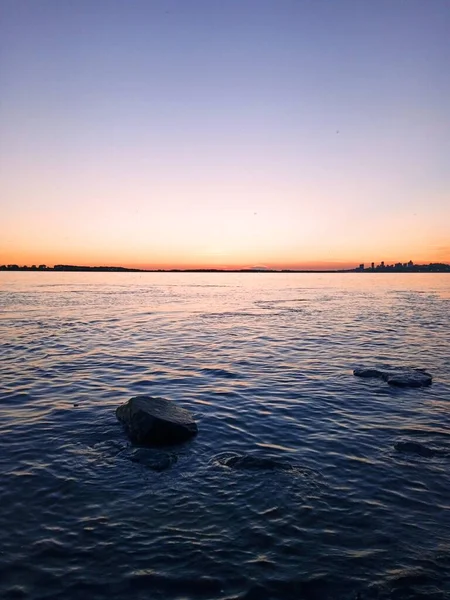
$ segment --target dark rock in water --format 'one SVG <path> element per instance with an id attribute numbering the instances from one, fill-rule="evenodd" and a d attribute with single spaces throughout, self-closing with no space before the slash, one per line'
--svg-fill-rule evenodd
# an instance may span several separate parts
<path id="1" fill-rule="evenodd" d="M 196 434 L 198 430 L 197 425 L 189 411 L 178 406 L 171 401 L 160 397 L 139 396 L 132 398 L 126 403 L 116 409 L 116 417 L 123 425 L 131 441 L 137 445 L 152 446 L 172 445 L 185 442 Z"/>
<path id="2" fill-rule="evenodd" d="M 356 376 L 364 378 L 378 378 L 386 381 L 389 385 L 399 387 L 422 387 L 430 385 L 432 382 L 432 376 L 424 370 L 422 369 L 403 367 L 391 367 L 378 368 L 366 368 L 362 367 L 354 369 L 353 373 Z"/>
<path id="3" fill-rule="evenodd" d="M 219 460 L 219 462 L 225 466 L 240 469 L 274 469 L 280 467 L 280 463 L 269 458 L 255 457 L 247 455 L 241 456 L 229 456 Z"/>
<path id="4" fill-rule="evenodd" d="M 169 452 L 163 452 L 147 449 L 149 448 L 135 448 L 130 454 L 128 458 L 133 462 L 141 464 L 150 469 L 156 471 L 163 471 L 173 467 L 171 466 L 177 462 L 177 455 Z"/>
<path id="5" fill-rule="evenodd" d="M 380 370 L 372 368 L 356 368 L 353 372 L 354 375 L 359 377 L 366 378 L 382 378 L 383 374 Z"/>
<path id="6" fill-rule="evenodd" d="M 419 369 L 409 369 L 404 371 L 399 370 L 399 371 L 391 374 L 387 374 L 387 376 L 383 377 L 389 385 L 400 387 L 422 387 L 431 385 L 432 381 L 432 376 L 423 370 Z"/>
<path id="7" fill-rule="evenodd" d="M 436 451 L 418 442 L 404 441 L 399 441 L 394 444 L 394 448 L 399 452 L 415 454 L 424 457 L 434 457 L 437 453 Z"/>
<path id="8" fill-rule="evenodd" d="M 269 457 L 259 456 L 254 456 L 246 454 L 225 453 L 216 457 L 216 461 L 220 464 L 227 467 L 242 470 L 274 470 L 274 469 L 287 471 L 296 469 L 295 465 Z"/>

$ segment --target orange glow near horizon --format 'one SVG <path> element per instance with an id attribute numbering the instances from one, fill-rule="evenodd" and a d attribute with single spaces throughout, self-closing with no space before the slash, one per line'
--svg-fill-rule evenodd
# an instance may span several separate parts
<path id="1" fill-rule="evenodd" d="M 103 204 L 74 202 L 68 212 L 54 215 L 34 213 L 23 218 L 0 239 L 0 264 L 36 265 L 70 264 L 92 266 L 120 266 L 136 268 L 248 268 L 259 266 L 270 268 L 329 269 L 353 268 L 362 263 L 368 264 L 384 260 L 386 264 L 412 260 L 416 263 L 450 262 L 450 246 L 447 242 L 446 220 L 421 221 L 413 214 L 397 214 L 392 210 L 389 218 L 372 216 L 369 226 L 365 226 L 357 212 L 339 210 L 328 198 L 323 198 L 316 209 L 313 203 L 296 205 L 289 196 L 281 201 L 267 196 L 263 205 L 245 208 L 245 198 L 234 195 L 234 206 L 222 199 L 215 207 L 206 204 L 195 207 L 183 204 L 175 196 L 166 210 L 146 207 L 145 198 L 134 200 L 135 210 L 128 211 L 129 204 L 125 196 L 121 197 L 116 193 L 115 208 L 108 214 Z M 198 198 L 201 194 L 201 186 L 195 191 Z"/>
<path id="2" fill-rule="evenodd" d="M 328 198 L 323 190 L 319 203 L 295 203 L 295 194 L 293 190 L 281 200 L 266 193 L 264 200 L 260 185 L 255 182 L 254 201 L 249 203 L 248 194 L 234 194 L 232 204 L 222 197 L 209 204 L 205 201 L 194 206 L 183 202 L 176 196 L 166 200 L 162 207 L 148 207 L 145 196 L 127 191 L 134 200 L 129 202 L 126 195 L 110 190 L 108 211 L 105 203 L 87 200 L 83 203 L 67 198 L 69 208 L 60 213 L 40 213 L 38 208 L 21 217 L 0 238 L 0 264 L 37 265 L 69 264 L 92 266 L 119 266 L 137 268 L 248 268 L 259 266 L 270 268 L 329 269 L 353 268 L 362 263 L 368 264 L 384 260 L 386 264 L 412 260 L 416 263 L 450 262 L 447 224 L 450 220 L 450 207 L 443 218 L 421 219 L 412 213 L 404 214 L 392 208 L 388 218 L 383 215 L 371 215 L 368 225 L 356 210 L 358 199 L 347 198 L 346 210 L 333 203 L 331 191 Z M 202 189 L 199 185 L 191 194 L 201 198 Z M 301 196 L 306 192 L 299 190 L 296 195 Z"/>
<path id="3" fill-rule="evenodd" d="M 373 217 L 369 227 L 362 226 L 358 214 L 342 213 L 325 198 L 315 211 L 313 205 L 297 207 L 286 199 L 282 202 L 268 199 L 262 208 L 239 208 L 239 198 L 233 207 L 223 208 L 224 200 L 216 208 L 183 206 L 176 198 L 172 200 L 173 209 L 154 211 L 147 209 L 144 200 L 136 204 L 138 215 L 120 208 L 128 205 L 125 197 L 116 197 L 116 209 L 108 215 L 102 206 L 93 205 L 89 215 L 87 202 L 66 214 L 56 216 L 31 214 L 0 238 L 0 264 L 37 265 L 69 264 L 92 266 L 119 266 L 135 268 L 248 268 L 259 266 L 270 268 L 329 269 L 353 268 L 361 264 L 379 263 L 382 259 L 387 264 L 412 260 L 416 263 L 450 262 L 450 246 L 447 241 L 446 220 L 417 223 L 417 216 L 391 213 L 389 220 Z M 179 216 L 171 217 L 172 210 Z"/>
<path id="4" fill-rule="evenodd" d="M 129 256 L 122 257 L 104 251 L 96 255 L 86 251 L 72 252 L 63 249 L 55 256 L 51 253 L 44 253 L 32 250 L 26 253 L 22 250 L 15 253 L 0 253 L 0 265 L 16 264 L 20 266 L 27 266 L 44 264 L 52 268 L 56 264 L 76 265 L 92 267 L 97 266 L 135 268 L 147 270 L 162 269 L 244 269 L 251 268 L 317 270 L 349 269 L 356 268 L 360 263 L 364 263 L 367 268 L 373 262 L 378 265 L 383 259 L 386 264 L 404 263 L 412 259 L 415 264 L 444 263 L 450 264 L 450 253 L 447 247 L 437 248 L 427 255 L 417 256 L 417 252 L 388 255 L 378 252 L 368 257 L 359 258 L 355 260 L 342 258 L 334 260 L 317 260 L 311 259 L 297 260 L 287 257 L 272 261 L 268 255 L 263 259 L 258 260 L 258 255 L 250 253 L 246 256 L 235 256 L 225 253 L 210 254 L 206 252 L 203 258 L 199 255 L 183 253 L 177 254 L 173 253 L 170 257 L 147 261 Z"/>

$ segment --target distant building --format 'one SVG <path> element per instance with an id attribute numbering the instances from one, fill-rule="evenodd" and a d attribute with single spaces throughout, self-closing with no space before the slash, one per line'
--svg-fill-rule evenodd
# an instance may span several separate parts
<path id="1" fill-rule="evenodd" d="M 365 267 L 364 263 L 361 263 L 359 266 L 359 270 L 363 271 Z"/>
<path id="2" fill-rule="evenodd" d="M 375 264 L 373 261 L 371 264 L 371 269 L 374 270 L 375 268 Z"/>

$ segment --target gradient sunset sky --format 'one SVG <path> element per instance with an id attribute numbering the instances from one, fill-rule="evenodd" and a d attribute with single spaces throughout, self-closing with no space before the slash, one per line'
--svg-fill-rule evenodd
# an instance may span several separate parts
<path id="1" fill-rule="evenodd" d="M 450 1 L 440 0 L 0 0 L 0 194 L 0 263 L 115 265 L 146 267 L 244 267 L 253 266 L 315 268 L 351 267 L 372 261 L 450 262 Z"/>

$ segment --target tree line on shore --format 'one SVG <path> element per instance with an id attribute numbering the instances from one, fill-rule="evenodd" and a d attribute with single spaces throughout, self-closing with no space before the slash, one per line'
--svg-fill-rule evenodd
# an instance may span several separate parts
<path id="1" fill-rule="evenodd" d="M 371 272 L 450 272 L 450 264 L 440 263 L 431 263 L 424 265 L 413 264 L 411 260 L 409 263 L 397 263 L 390 265 L 386 265 L 382 262 L 376 266 L 373 262 L 369 268 L 362 264 L 358 267 L 353 269 L 313 270 L 287 269 L 249 268 L 239 269 L 216 269 L 212 268 L 194 269 L 142 269 L 111 266 L 89 266 L 67 265 L 54 265 L 52 268 L 44 264 L 28 266 L 26 265 L 20 266 L 16 264 L 0 265 L 0 271 L 46 271 L 109 272 L 239 272 L 243 273 L 254 272 L 267 272 L 271 273 L 280 272 L 284 273 L 295 272 L 336 272 L 340 273 Z"/>

